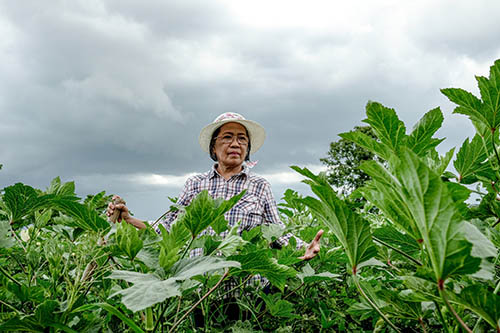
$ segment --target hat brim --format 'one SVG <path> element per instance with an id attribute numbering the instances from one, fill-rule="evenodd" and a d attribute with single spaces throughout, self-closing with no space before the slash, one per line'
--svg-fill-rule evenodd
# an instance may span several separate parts
<path id="1" fill-rule="evenodd" d="M 205 152 L 210 153 L 209 151 L 210 143 L 212 136 L 216 129 L 222 126 L 227 123 L 238 123 L 245 127 L 248 132 L 251 145 L 250 153 L 252 154 L 259 150 L 263 144 L 265 140 L 266 134 L 264 128 L 258 123 L 254 121 L 249 120 L 235 119 L 229 119 L 210 124 L 206 126 L 201 130 L 199 138 L 199 143 L 201 147 Z"/>

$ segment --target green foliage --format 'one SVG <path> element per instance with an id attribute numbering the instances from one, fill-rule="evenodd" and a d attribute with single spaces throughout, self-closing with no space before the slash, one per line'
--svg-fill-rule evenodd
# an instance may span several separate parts
<path id="1" fill-rule="evenodd" d="M 363 186 L 366 181 L 369 180 L 369 176 L 358 168 L 363 161 L 375 159 L 375 155 L 369 150 L 343 137 L 341 139 L 330 143 L 330 148 L 326 157 L 319 160 L 328 167 L 327 175 L 329 183 L 335 187 L 341 189 L 343 193 L 347 195 L 357 188 Z M 346 135 L 357 135 L 366 140 L 377 139 L 370 126 L 357 126 L 350 132 Z M 287 198 L 287 194 L 285 191 L 285 199 Z M 289 198 L 292 193 L 288 193 Z"/>
<path id="2" fill-rule="evenodd" d="M 442 156 L 435 149 L 442 140 L 433 137 L 444 121 L 439 107 L 426 113 L 409 134 L 394 110 L 374 102 L 368 103 L 366 121 L 372 134 L 360 130 L 342 134 L 342 145 L 355 147 L 356 167 L 362 156 L 368 156 L 360 169 L 371 179 L 346 200 L 335 194 L 325 174 L 315 175 L 306 169 L 294 167 L 306 180 L 315 196 L 304 197 L 290 189 L 286 191 L 280 209 L 286 229 L 265 224 L 239 234 L 238 222 L 229 229 L 224 216 L 246 193 L 242 192 L 229 200 L 213 199 L 203 191 L 186 207 L 178 207 L 179 217 L 167 230 L 160 224 L 157 235 L 151 227 L 139 231 L 125 223 L 110 227 L 103 214 L 109 198 L 104 191 L 81 200 L 75 196 L 75 184 L 55 178 L 44 192 L 21 183 L 3 188 L 0 200 L 0 331 L 69 332 L 124 331 L 224 331 L 243 332 L 400 331 L 448 332 L 500 330 L 499 262 L 500 232 L 500 179 L 499 132 L 500 61 L 496 61 L 488 78 L 477 77 L 481 99 L 461 89 L 444 89 L 443 93 L 459 106 L 454 111 L 470 117 L 478 134 L 463 143 L 453 162 L 458 177 L 446 169 L 453 158 L 454 148 Z M 327 229 L 321 240 L 321 250 L 315 258 L 305 263 L 298 258 L 305 250 L 297 250 L 295 237 L 279 249 L 272 247 L 281 236 L 290 233 L 310 243 L 319 229 Z M 202 248 L 202 256 L 190 257 L 194 248 Z"/>
<path id="3" fill-rule="evenodd" d="M 302 169 L 297 167 L 291 167 L 295 170 L 308 178 L 305 182 L 310 185 L 312 190 L 319 198 L 319 200 L 311 197 L 304 198 L 303 201 L 311 210 L 334 234 L 343 246 L 349 259 L 350 264 L 353 274 L 356 274 L 358 265 L 368 260 L 374 256 L 376 252 L 371 236 L 370 228 L 368 222 L 363 219 L 349 208 L 346 204 L 337 197 L 335 192 L 324 178 L 313 174 L 306 168 Z"/>
<path id="4" fill-rule="evenodd" d="M 143 242 L 139 235 L 140 231 L 131 225 L 127 223 L 119 223 L 116 233 L 116 241 L 118 249 L 127 255 L 129 259 L 133 260 L 142 248 L 143 246 Z"/>
<path id="5" fill-rule="evenodd" d="M 225 222 L 224 214 L 234 206 L 245 193 L 244 191 L 227 201 L 214 199 L 209 195 L 208 191 L 204 190 L 195 198 L 189 206 L 187 206 L 185 212 L 182 216 L 182 223 L 184 224 L 191 234 L 192 239 L 194 239 L 205 229 L 210 225 L 217 234 L 227 230 L 227 222 Z"/>

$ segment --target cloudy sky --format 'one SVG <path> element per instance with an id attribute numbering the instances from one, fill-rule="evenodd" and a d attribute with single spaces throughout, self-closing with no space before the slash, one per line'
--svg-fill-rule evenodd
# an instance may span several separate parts
<path id="1" fill-rule="evenodd" d="M 290 165 L 308 166 L 316 170 L 322 168 L 319 159 L 325 156 L 330 142 L 338 139 L 337 135 L 362 123 L 366 101 L 375 100 L 395 109 L 409 128 L 428 110 L 440 106 L 445 115 L 444 127 L 437 134 L 448 139 L 439 148 L 443 151 L 459 144 L 474 131 L 464 116 L 450 114 L 453 108 L 438 88 L 460 87 L 477 92 L 474 75 L 487 75 L 489 66 L 500 57 L 500 2 L 496 0 L 370 1 L 296 1 L 292 0 L 214 1 L 90 0 L 56 1 L 0 0 L 0 163 L 4 165 L 0 173 L 0 189 L 19 181 L 43 189 L 57 175 L 65 181 L 74 180 L 80 196 L 105 191 L 122 195 L 139 218 L 154 219 L 168 208 L 168 196 L 177 196 L 188 174 L 208 171 L 212 162 L 200 148 L 197 141 L 200 129 L 222 112 L 234 111 L 262 124 L 267 130 L 267 142 L 252 158 L 260 162 L 253 170 L 269 179 L 278 200 L 286 187 L 306 191 L 299 178 L 289 169 Z"/>

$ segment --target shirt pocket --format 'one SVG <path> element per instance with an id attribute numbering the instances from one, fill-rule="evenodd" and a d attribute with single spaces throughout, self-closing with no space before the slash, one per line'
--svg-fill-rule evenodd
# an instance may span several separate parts
<path id="1" fill-rule="evenodd" d="M 228 213 L 226 217 L 231 227 L 241 220 L 241 223 L 239 229 L 240 234 L 244 230 L 249 230 L 253 228 L 262 224 L 263 218 L 263 210 L 258 197 L 252 194 L 245 194 Z"/>

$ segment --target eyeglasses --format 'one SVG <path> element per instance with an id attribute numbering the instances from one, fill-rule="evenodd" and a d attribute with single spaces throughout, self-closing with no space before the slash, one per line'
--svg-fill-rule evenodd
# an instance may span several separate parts
<path id="1" fill-rule="evenodd" d="M 242 145 L 248 145 L 249 139 L 247 136 L 243 135 L 239 135 L 235 136 L 230 134 L 228 134 L 218 137 L 214 138 L 216 139 L 220 139 L 220 141 L 224 144 L 228 144 L 232 143 L 234 138 L 236 137 L 237 142 Z"/>

